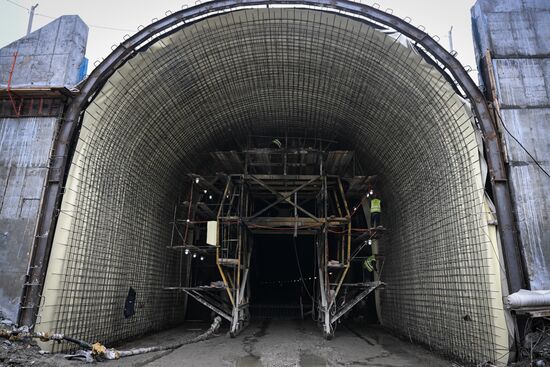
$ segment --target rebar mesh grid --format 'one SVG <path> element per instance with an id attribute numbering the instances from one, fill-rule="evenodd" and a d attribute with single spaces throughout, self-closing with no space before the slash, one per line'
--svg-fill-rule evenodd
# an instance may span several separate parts
<path id="1" fill-rule="evenodd" d="M 339 141 L 342 148 L 356 151 L 366 174 L 379 174 L 384 205 L 383 223 L 391 230 L 379 246 L 385 258 L 382 279 L 388 285 L 379 297 L 383 325 L 454 358 L 472 362 L 493 361 L 507 351 L 495 320 L 502 317 L 495 271 L 488 266 L 496 255 L 491 249 L 483 207 L 484 194 L 477 143 L 471 115 L 438 71 L 424 62 L 412 49 L 360 22 L 345 16 L 312 9 L 242 9 L 192 23 L 153 44 L 118 69 L 86 110 L 65 193 L 46 282 L 41 328 L 58 330 L 82 339 L 113 342 L 171 325 L 182 320 L 183 298 L 162 290 L 163 281 L 177 280 L 180 263 L 168 252 L 173 204 L 185 189 L 183 177 L 190 172 L 211 175 L 208 152 L 240 148 L 251 133 L 278 136 L 289 130 L 316 131 L 317 136 Z M 124 320 L 122 310 L 129 286 L 137 291 L 136 316 Z"/>

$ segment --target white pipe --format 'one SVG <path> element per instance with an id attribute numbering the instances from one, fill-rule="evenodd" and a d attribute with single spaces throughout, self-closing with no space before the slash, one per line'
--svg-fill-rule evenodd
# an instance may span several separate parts
<path id="1" fill-rule="evenodd" d="M 507 296 L 505 302 L 506 306 L 511 309 L 530 308 L 550 307 L 550 290 L 543 290 L 535 291 L 525 290 L 521 290 Z"/>

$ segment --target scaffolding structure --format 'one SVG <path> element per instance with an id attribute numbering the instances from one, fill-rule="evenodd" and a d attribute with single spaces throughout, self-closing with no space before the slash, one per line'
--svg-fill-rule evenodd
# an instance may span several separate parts
<path id="1" fill-rule="evenodd" d="M 192 181 L 189 198 L 184 204 L 188 216 L 178 220 L 175 210 L 173 237 L 179 237 L 180 245 L 171 245 L 172 249 L 202 255 L 215 248 L 215 258 L 221 281 L 211 286 L 191 286 L 183 283 L 166 289 L 180 289 L 230 322 L 230 335 L 236 336 L 250 321 L 250 286 L 249 277 L 255 234 L 274 235 L 313 236 L 315 248 L 315 260 L 318 280 L 312 301 L 314 308 L 313 312 L 323 331 L 324 336 L 329 340 L 334 334 L 334 327 L 338 320 L 375 289 L 382 286 L 382 282 L 345 283 L 354 258 L 374 237 L 378 238 L 384 229 L 380 227 L 361 229 L 358 237 L 351 237 L 358 232 L 352 230 L 352 216 L 357 210 L 357 206 L 350 210 L 349 200 L 360 195 L 368 194 L 371 178 L 363 176 L 347 177 L 328 172 L 344 174 L 351 162 L 352 151 L 328 151 L 322 147 L 322 141 L 300 142 L 301 147 L 287 137 L 282 142 L 277 139 L 272 140 L 269 148 L 246 148 L 239 154 L 232 152 L 216 152 L 215 156 L 234 168 L 243 162 L 242 172 L 217 176 L 213 181 L 197 175 L 189 175 Z M 207 222 L 214 223 L 213 227 L 216 233 L 215 243 L 198 245 L 200 228 L 207 230 Z M 213 199 L 214 195 L 220 199 L 217 203 L 205 204 L 203 198 Z M 226 184 L 222 192 L 218 186 L 222 180 Z M 344 296 L 340 297 L 342 288 L 349 288 Z M 223 297 L 218 291 L 223 288 L 227 294 Z"/>

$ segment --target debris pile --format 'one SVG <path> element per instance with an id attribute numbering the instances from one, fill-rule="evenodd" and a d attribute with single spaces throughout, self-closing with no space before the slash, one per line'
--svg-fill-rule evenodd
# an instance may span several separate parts
<path id="1" fill-rule="evenodd" d="M 543 330 L 530 333 L 526 335 L 524 343 L 524 347 L 529 353 L 529 357 L 536 359 L 542 359 L 548 361 L 546 365 L 550 366 L 550 330 Z"/>
<path id="2" fill-rule="evenodd" d="M 0 313 L 0 367 L 31 366 L 45 367 L 64 366 L 68 366 L 70 362 L 64 360 L 62 356 L 58 355 L 53 355 L 43 351 L 32 338 L 22 337 L 28 333 L 28 328 L 16 328 L 15 324 L 10 320 L 6 318 Z"/>
<path id="3" fill-rule="evenodd" d="M 217 316 L 208 330 L 194 338 L 174 344 L 153 346 L 120 351 L 112 348 L 108 348 L 98 342 L 92 344 L 87 342 L 72 338 L 63 334 L 55 333 L 31 332 L 27 326 L 17 327 L 9 320 L 2 319 L 0 314 L 0 367 L 9 366 L 38 366 L 42 367 L 59 366 L 69 366 L 71 360 L 90 362 L 119 359 L 124 357 L 153 352 L 177 349 L 184 345 L 199 342 L 216 335 L 221 323 L 221 318 Z M 70 355 L 51 355 L 47 352 L 41 350 L 34 339 L 45 341 L 55 341 L 60 342 L 65 341 L 73 343 L 84 349 Z"/>
<path id="4" fill-rule="evenodd" d="M 80 350 L 72 355 L 66 355 L 65 358 L 72 360 L 79 360 L 91 363 L 91 362 L 109 360 L 116 360 L 125 357 L 147 353 L 161 351 L 176 349 L 184 345 L 190 344 L 205 340 L 216 335 L 221 323 L 221 317 L 217 316 L 210 327 L 205 333 L 201 334 L 196 337 L 186 341 L 164 346 L 161 345 L 157 346 L 137 348 L 121 351 L 106 347 L 100 343 L 95 343 L 92 345 L 90 350 Z"/>

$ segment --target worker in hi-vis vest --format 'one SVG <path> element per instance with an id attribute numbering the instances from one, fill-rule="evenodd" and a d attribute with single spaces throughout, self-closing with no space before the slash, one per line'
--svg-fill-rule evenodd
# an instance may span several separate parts
<path id="1" fill-rule="evenodd" d="M 381 201 L 378 197 L 377 195 L 374 195 L 371 200 L 370 210 L 371 216 L 371 222 L 372 228 L 375 228 L 380 225 L 381 221 Z"/>
<path id="2" fill-rule="evenodd" d="M 368 282 L 368 281 L 372 280 L 372 276 L 370 275 L 375 269 L 376 258 L 374 254 L 373 254 L 364 259 L 362 263 L 363 273 L 363 282 Z"/>

